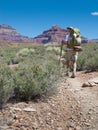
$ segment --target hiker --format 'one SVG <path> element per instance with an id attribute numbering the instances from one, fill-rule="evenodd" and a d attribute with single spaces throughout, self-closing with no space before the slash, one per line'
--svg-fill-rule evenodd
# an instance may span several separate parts
<path id="1" fill-rule="evenodd" d="M 65 40 L 62 40 L 62 44 L 65 44 L 67 46 L 66 49 L 66 76 L 69 76 L 70 66 L 70 62 L 72 62 L 72 76 L 70 77 L 75 78 L 76 76 L 77 62 L 78 55 L 78 51 L 76 50 L 74 50 L 74 37 L 77 37 L 75 36 L 76 34 L 74 32 L 72 27 L 67 27 L 67 34 Z"/>

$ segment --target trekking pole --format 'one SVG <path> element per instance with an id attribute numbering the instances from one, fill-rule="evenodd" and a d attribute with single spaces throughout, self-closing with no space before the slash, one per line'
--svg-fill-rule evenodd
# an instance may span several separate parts
<path id="1" fill-rule="evenodd" d="M 60 53 L 59 64 L 60 65 L 62 53 L 63 45 L 63 43 L 61 43 L 60 49 Z"/>

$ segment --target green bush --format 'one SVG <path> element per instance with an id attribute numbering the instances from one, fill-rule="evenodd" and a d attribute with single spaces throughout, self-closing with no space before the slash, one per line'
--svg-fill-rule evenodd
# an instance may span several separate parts
<path id="1" fill-rule="evenodd" d="M 10 97 L 14 94 L 14 82 L 13 77 L 14 75 L 12 74 L 14 74 L 12 70 L 9 69 L 11 68 L 9 68 L 3 64 L 1 64 L 0 67 L 0 106 L 1 108 L 3 104 L 7 102 Z"/>
<path id="2" fill-rule="evenodd" d="M 61 51 L 61 47 L 59 46 L 55 47 L 57 46 L 49 46 L 45 49 L 48 51 L 53 52 L 57 55 L 60 55 Z M 66 50 L 62 49 L 62 57 L 66 56 L 65 55 L 65 51 Z"/>
<path id="3" fill-rule="evenodd" d="M 79 70 L 94 71 L 97 69 L 98 69 L 98 44 L 88 44 L 83 46 L 83 51 L 79 53 L 78 64 L 78 68 Z"/>
<path id="4" fill-rule="evenodd" d="M 57 68 L 55 68 L 51 65 L 46 65 L 46 67 L 41 65 L 33 64 L 26 65 L 26 63 L 24 66 L 20 66 L 20 67 L 16 69 L 16 76 L 15 81 L 16 83 L 15 88 L 15 92 L 18 99 L 26 100 L 30 100 L 36 96 L 44 94 L 48 91 L 54 86 L 54 82 L 56 82 L 57 76 L 57 74 L 56 74 L 58 71 L 55 73 L 56 69 Z"/>
<path id="5" fill-rule="evenodd" d="M 35 50 L 34 49 L 25 48 L 21 49 L 18 53 L 20 53 L 18 54 L 22 56 L 26 56 L 30 53 L 33 53 Z"/>
<path id="6" fill-rule="evenodd" d="M 49 92 L 53 90 L 57 81 L 57 80 L 59 77 L 59 67 L 57 57 L 55 53 L 54 55 L 54 51 L 50 53 L 51 52 L 47 52 L 46 47 L 42 46 L 37 46 L 39 47 L 34 46 L 36 47 L 31 48 L 31 50 L 36 50 L 32 53 L 28 53 L 28 55 L 24 57 L 22 57 L 23 59 L 19 65 L 19 67 L 18 68 L 14 68 L 15 74 L 14 78 L 15 92 L 15 98 L 19 99 L 20 100 L 30 100 L 36 96 L 40 96 Z M 21 56 L 18 57 L 21 58 Z"/>
<path id="7" fill-rule="evenodd" d="M 92 57 L 87 60 L 85 64 L 85 70 L 90 71 L 96 71 L 94 70 L 98 69 L 98 56 L 94 56 L 96 57 Z"/>
<path id="8" fill-rule="evenodd" d="M 19 57 L 15 57 L 11 59 L 12 64 L 18 64 L 21 60 L 21 58 Z"/>
<path id="9" fill-rule="evenodd" d="M 1 107 L 3 103 L 4 103 L 11 97 L 14 95 L 16 99 L 23 100 L 32 100 L 34 97 L 43 95 L 44 94 L 52 92 L 55 87 L 56 83 L 57 83 L 60 76 L 60 72 L 62 73 L 64 73 L 65 69 L 65 60 L 61 63 L 64 64 L 64 65 L 62 68 L 62 72 L 61 71 L 61 69 L 59 65 L 58 57 L 60 53 L 60 46 L 48 46 L 40 45 L 38 46 L 33 46 L 30 48 L 18 48 L 16 52 L 15 48 L 11 53 L 11 49 L 5 52 L 3 51 L 3 57 L 2 63 L 5 63 L 0 65 L 0 101 Z M 79 53 L 78 64 L 78 70 L 94 71 L 94 70 L 98 69 L 98 45 L 96 44 L 85 44 L 87 45 L 83 45 L 83 51 Z M 19 63 L 19 66 L 15 68 L 10 69 L 6 64 L 13 64 Z M 65 51 L 65 47 L 63 47 L 64 56 L 66 55 Z M 18 52 L 19 54 L 16 58 L 15 51 L 16 53 Z"/>

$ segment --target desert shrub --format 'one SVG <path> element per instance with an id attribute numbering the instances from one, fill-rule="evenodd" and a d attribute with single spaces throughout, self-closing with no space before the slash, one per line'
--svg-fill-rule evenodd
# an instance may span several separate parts
<path id="1" fill-rule="evenodd" d="M 85 67 L 84 67 L 86 71 L 96 71 L 94 70 L 98 69 L 98 55 L 93 57 L 92 57 L 87 60 L 85 64 Z"/>
<path id="2" fill-rule="evenodd" d="M 78 64 L 78 69 L 81 70 L 93 71 L 97 69 L 98 69 L 98 44 L 86 44 L 88 45 L 84 45 L 83 48 L 83 52 L 81 52 L 79 53 Z"/>
<path id="3" fill-rule="evenodd" d="M 13 95 L 14 91 L 14 84 L 13 75 L 13 71 L 5 65 L 4 64 L 0 64 L 0 106 L 2 107 L 3 104 L 6 103 L 9 98 Z"/>
<path id="4" fill-rule="evenodd" d="M 20 49 L 19 53 L 18 51 L 19 55 L 23 56 L 27 56 L 29 53 L 33 53 L 34 51 L 34 49 L 25 48 L 21 48 L 23 49 Z"/>
<path id="5" fill-rule="evenodd" d="M 57 70 L 53 68 L 52 64 L 44 66 L 36 64 L 32 64 L 26 65 L 26 64 L 23 66 L 18 67 L 20 68 L 16 68 L 16 76 L 15 81 L 16 83 L 15 88 L 15 92 L 18 99 L 27 100 L 31 100 L 33 97 L 44 94 L 48 91 L 54 86 L 54 82 L 56 82 L 57 76 L 57 74 L 55 74 L 59 71 L 55 71 Z"/>
<path id="6" fill-rule="evenodd" d="M 30 100 L 36 96 L 42 95 L 48 93 L 54 89 L 56 83 L 58 78 L 59 78 L 59 68 L 58 61 L 56 55 L 55 53 L 54 55 L 54 51 L 50 53 L 51 52 L 47 52 L 46 47 L 42 46 L 32 48 L 35 50 L 32 55 L 32 53 L 28 53 L 28 55 L 24 57 L 23 56 L 23 60 L 20 64 L 18 68 L 15 68 L 15 79 L 14 77 L 15 85 L 15 93 L 16 97 L 15 98 L 22 100 Z"/>
<path id="7" fill-rule="evenodd" d="M 2 86 L 1 89 L 2 97 L 4 97 L 3 95 L 5 95 L 4 101 L 2 100 L 2 102 L 4 102 L 8 100 L 10 96 L 13 96 L 13 91 L 15 99 L 22 100 L 30 100 L 37 96 L 40 96 L 44 94 L 53 92 L 53 91 L 58 80 L 60 75 L 59 74 L 59 66 L 58 62 L 57 55 L 56 51 L 52 50 L 51 52 L 46 50 L 46 48 L 48 47 L 40 45 L 42 46 L 36 46 L 29 48 L 23 48 L 12 51 L 21 54 L 16 57 L 16 55 L 10 52 L 9 51 L 5 53 L 6 55 L 4 55 L 4 59 L 3 59 L 5 64 L 6 64 L 8 60 L 8 64 L 12 64 L 19 63 L 19 66 L 11 69 L 7 67 L 5 70 L 3 67 L 1 72 L 4 71 L 6 72 L 2 75 L 6 78 L 2 79 L 1 86 Z M 2 85 L 2 83 L 3 81 L 3 83 L 7 82 L 8 80 L 9 78 L 9 81 L 6 88 L 5 84 Z M 9 54 L 8 56 L 7 54 L 8 52 Z"/>
<path id="8" fill-rule="evenodd" d="M 16 49 L 8 48 L 4 48 L 6 49 L 3 49 L 2 53 L 4 58 L 13 57 L 14 57 L 16 53 Z"/>
<path id="9" fill-rule="evenodd" d="M 87 55 L 84 51 L 79 53 L 77 64 L 78 62 L 78 68 L 76 69 L 80 70 L 84 70 L 85 66 L 85 63 L 87 59 Z"/>
<path id="10" fill-rule="evenodd" d="M 17 64 L 23 61 L 23 58 L 22 57 L 18 57 L 14 56 L 16 57 L 8 57 L 8 58 L 4 60 L 4 58 L 2 62 L 6 63 L 8 65 L 13 64 Z"/>
<path id="11" fill-rule="evenodd" d="M 56 55 L 60 55 L 61 51 L 61 47 L 59 46 L 48 46 L 46 49 L 46 50 L 51 52 L 51 51 L 55 53 Z M 63 48 L 62 50 L 62 57 L 66 56 L 65 55 L 65 52 Z"/>
<path id="12" fill-rule="evenodd" d="M 12 63 L 11 58 L 8 58 L 4 61 L 8 64 L 6 65 L 10 65 Z"/>
<path id="13" fill-rule="evenodd" d="M 19 57 L 15 57 L 11 59 L 12 64 L 18 64 L 21 60 L 21 58 Z"/>
<path id="14" fill-rule="evenodd" d="M 0 57 L 3 57 L 3 52 L 0 52 Z M 0 51 L 1 51 L 1 50 L 0 49 Z"/>

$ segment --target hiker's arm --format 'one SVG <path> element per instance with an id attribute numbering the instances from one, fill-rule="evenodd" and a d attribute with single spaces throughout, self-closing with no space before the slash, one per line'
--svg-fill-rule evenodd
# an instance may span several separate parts
<path id="1" fill-rule="evenodd" d="M 60 42 L 64 45 L 67 45 L 68 43 L 68 41 L 62 40 L 62 42 Z"/>
<path id="2" fill-rule="evenodd" d="M 69 33 L 67 36 L 66 34 L 65 40 L 62 40 L 62 44 L 67 45 L 68 45 L 69 37 Z"/>

